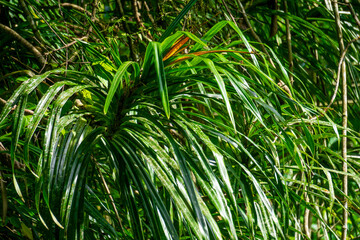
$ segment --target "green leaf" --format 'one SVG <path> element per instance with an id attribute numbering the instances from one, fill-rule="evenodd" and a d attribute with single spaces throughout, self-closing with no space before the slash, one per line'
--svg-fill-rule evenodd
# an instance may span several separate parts
<path id="1" fill-rule="evenodd" d="M 168 91 L 165 73 L 164 69 L 164 65 L 162 59 L 160 44 L 156 42 L 152 42 L 153 47 L 154 53 L 154 61 L 157 79 L 156 78 L 159 88 L 159 90 L 160 96 L 165 113 L 166 117 L 170 119 L 170 104 L 169 100 Z"/>
<path id="2" fill-rule="evenodd" d="M 124 82 L 123 77 L 124 75 L 128 74 L 127 71 L 128 67 L 132 65 L 134 68 L 134 72 L 135 70 L 134 76 L 138 76 L 140 71 L 139 65 L 136 62 L 128 61 L 122 64 L 117 71 L 115 75 L 113 80 L 111 82 L 110 88 L 107 95 L 104 107 L 104 114 L 107 114 L 110 105 L 112 101 L 116 91 L 120 91 L 122 90 L 124 86 Z M 125 81 L 125 87 L 129 88 L 131 87 L 129 81 Z"/>
<path id="3" fill-rule="evenodd" d="M 203 59 L 203 60 L 207 65 L 214 75 L 214 76 L 216 80 L 222 96 L 224 101 L 226 105 L 227 110 L 230 118 L 230 120 L 233 125 L 234 130 L 236 131 L 236 125 L 233 112 L 231 106 L 229 99 L 228 94 L 226 90 L 225 84 L 220 74 L 216 68 L 214 64 L 210 59 L 204 58 Z"/>
<path id="4" fill-rule="evenodd" d="M 12 95 L 8 100 L 2 111 L 2 113 L 0 117 L 0 123 L 3 122 L 6 117 L 10 112 L 11 110 L 19 100 L 20 97 L 25 95 L 29 95 L 39 84 L 51 74 L 60 74 L 64 73 L 65 70 L 61 69 L 56 69 L 47 72 L 41 75 L 37 75 L 33 77 L 30 78 L 24 82 L 16 89 Z"/>
<path id="5" fill-rule="evenodd" d="M 180 13 L 173 21 L 170 25 L 162 35 L 160 39 L 159 38 L 159 42 L 161 42 L 167 38 L 175 29 L 180 22 L 183 17 L 190 11 L 191 7 L 195 4 L 197 0 L 190 0 L 186 6 L 183 9 Z"/>

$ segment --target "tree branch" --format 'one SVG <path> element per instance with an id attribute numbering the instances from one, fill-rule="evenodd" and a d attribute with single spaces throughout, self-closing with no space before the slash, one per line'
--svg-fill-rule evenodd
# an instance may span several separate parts
<path id="1" fill-rule="evenodd" d="M 54 52 L 58 51 L 62 49 L 67 48 L 75 44 L 80 40 L 84 40 L 88 38 L 87 36 L 82 36 L 84 37 L 78 38 L 75 40 L 61 47 L 50 51 L 45 53 L 45 55 L 48 55 L 53 53 Z"/>
<path id="2" fill-rule="evenodd" d="M 154 19 L 150 12 L 150 10 L 149 6 L 148 6 L 146 1 L 143 2 L 147 12 L 147 14 L 150 20 L 153 25 L 154 28 L 156 24 Z"/>
<path id="3" fill-rule="evenodd" d="M 90 12 L 86 10 L 80 6 L 75 4 L 69 3 L 61 3 L 60 6 L 66 8 L 71 8 L 80 12 L 86 13 L 86 14 L 90 16 L 92 15 L 91 12 Z M 96 20 L 98 20 L 97 18 Z"/>
<path id="4" fill-rule="evenodd" d="M 26 48 L 30 50 L 36 58 L 40 64 L 44 66 L 46 65 L 46 61 L 42 54 L 38 49 L 12 29 L 0 23 L 0 31 L 1 31 L 7 34 L 18 41 L 22 45 Z"/>
<path id="5" fill-rule="evenodd" d="M 35 113 L 31 110 L 27 109 L 25 109 L 24 114 L 27 115 L 32 115 Z M 5 105 L 7 102 L 7 101 L 1 98 L 0 99 L 0 103 L 1 105 Z M 12 109 L 11 111 L 14 111 L 16 109 L 17 105 L 15 105 Z M 1 147 L 0 149 L 1 151 Z"/>

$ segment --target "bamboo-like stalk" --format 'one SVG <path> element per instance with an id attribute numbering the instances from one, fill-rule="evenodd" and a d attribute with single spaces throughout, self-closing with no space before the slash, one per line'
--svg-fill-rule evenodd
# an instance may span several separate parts
<path id="1" fill-rule="evenodd" d="M 60 6 L 66 8 L 71 8 L 78 11 L 86 14 L 90 16 L 92 16 L 92 13 L 88 11 L 82 7 L 78 5 L 70 3 L 61 3 Z M 94 16 L 93 16 L 95 21 L 99 21 L 99 19 Z"/>
<path id="2" fill-rule="evenodd" d="M 343 180 L 344 206 L 342 224 L 342 231 L 341 240 L 347 240 L 348 216 L 348 202 L 347 198 L 348 192 L 348 186 L 347 165 L 347 123 L 348 119 L 347 102 L 347 92 L 346 69 L 346 65 L 344 60 L 341 65 L 342 90 L 342 104 L 343 108 L 342 115 L 342 128 L 343 126 L 342 135 L 342 145 L 341 152 L 343 160 L 343 170 L 344 174 L 343 176 Z M 340 51 L 340 55 L 344 55 L 345 49 L 341 27 L 340 17 L 339 12 L 338 5 L 336 1 L 334 1 L 333 4 L 335 19 L 337 32 L 338 34 L 338 39 Z"/>
<path id="3" fill-rule="evenodd" d="M 305 209 L 304 218 L 304 231 L 306 236 L 310 239 L 311 239 L 311 227 L 310 212 L 309 208 L 307 208 Z M 305 190 L 306 190 L 305 195 L 305 201 L 308 205 L 310 201 L 310 199 L 308 195 L 308 187 L 306 187 Z"/>

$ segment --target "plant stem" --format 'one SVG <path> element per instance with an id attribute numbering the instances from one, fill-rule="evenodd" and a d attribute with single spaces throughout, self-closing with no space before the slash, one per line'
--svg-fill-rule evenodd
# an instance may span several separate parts
<path id="1" fill-rule="evenodd" d="M 1 191 L 2 207 L 2 222 L 3 226 L 5 225 L 6 221 L 7 212 L 8 208 L 8 204 L 7 191 L 6 187 L 4 183 L 5 182 L 4 180 L 2 171 L 0 171 L 0 187 Z"/>
<path id="2" fill-rule="evenodd" d="M 343 184 L 344 202 L 344 206 L 342 224 L 343 224 L 342 228 L 342 232 L 341 239 L 346 240 L 347 239 L 348 217 L 348 202 L 347 198 L 348 192 L 347 159 L 347 123 L 348 119 L 347 104 L 347 93 L 346 70 L 346 65 L 344 60 L 341 65 L 342 90 L 342 104 L 343 108 L 342 115 L 342 128 L 343 126 L 342 135 L 342 150 L 341 150 L 343 161 Z M 341 56 L 345 51 L 342 32 L 339 12 L 338 5 L 336 1 L 334 1 L 333 4 L 335 19 L 337 32 L 338 34 L 338 39 L 340 51 Z"/>
<path id="3" fill-rule="evenodd" d="M 311 238 L 311 227 L 310 212 L 309 208 L 306 207 L 304 215 L 304 228 L 305 234 L 310 240 Z M 308 205 L 310 202 L 310 200 L 308 194 L 308 187 L 305 187 L 306 192 L 305 193 L 305 200 Z"/>
<path id="4" fill-rule="evenodd" d="M 110 199 L 112 205 L 116 216 L 120 226 L 123 230 L 122 222 L 120 217 L 114 200 L 112 196 L 109 188 L 107 184 L 105 179 L 104 178 L 98 163 L 96 162 L 95 162 L 97 170 L 98 170 L 100 177 L 107 194 Z"/>

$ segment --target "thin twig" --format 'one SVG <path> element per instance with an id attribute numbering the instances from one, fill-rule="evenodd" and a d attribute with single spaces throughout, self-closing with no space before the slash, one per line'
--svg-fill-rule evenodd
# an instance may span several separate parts
<path id="1" fill-rule="evenodd" d="M 342 65 L 344 62 L 345 57 L 348 50 L 351 44 L 360 39 L 360 36 L 357 36 L 359 37 L 353 39 L 348 43 L 346 47 L 343 51 L 339 61 L 337 72 L 336 84 L 335 89 L 329 104 L 328 105 L 324 110 L 325 112 L 330 108 L 334 101 L 336 97 L 340 83 L 340 81 Z"/>
<path id="2" fill-rule="evenodd" d="M 68 58 L 69 52 L 68 48 L 66 48 L 65 53 L 66 53 L 65 56 L 65 68 L 66 72 L 65 73 L 65 77 L 67 76 L 68 62 Z M 58 1 L 59 7 L 59 11 L 63 19 L 64 19 L 64 17 L 63 12 L 60 5 L 60 1 Z M 67 25 L 67 21 L 63 22 L 65 23 L 64 26 L 65 24 L 65 29 L 68 36 L 69 34 L 69 30 Z"/>
<path id="3" fill-rule="evenodd" d="M 8 73 L 0 77 L 0 81 L 7 78 L 7 77 L 17 74 L 26 74 L 30 77 L 36 76 L 35 75 L 35 73 L 30 70 L 27 70 L 23 69 L 25 70 L 20 70 L 13 72 Z"/>
<path id="4" fill-rule="evenodd" d="M 316 115 L 310 118 L 309 120 L 313 120 L 322 116 L 326 114 L 326 113 L 330 108 L 332 104 L 333 104 L 337 94 L 340 83 L 340 79 L 343 61 L 344 61 L 346 54 L 351 44 L 360 39 L 360 36 L 357 36 L 359 37 L 353 39 L 348 43 L 341 56 L 339 61 L 337 73 L 336 84 L 333 96 L 332 97 L 330 102 L 326 108 L 325 106 L 324 112 L 319 115 Z M 291 123 L 284 127 L 283 131 L 284 131 L 290 126 L 297 123 Z M 274 144 L 278 138 L 278 136 L 276 136 L 273 142 Z M 347 106 L 347 103 L 346 104 Z"/>
<path id="5" fill-rule="evenodd" d="M 98 1 L 96 0 L 93 3 L 91 17 L 91 21 L 94 22 L 96 17 L 96 8 Z M 91 31 L 92 33 L 93 28 L 91 25 L 88 30 L 86 35 L 88 39 L 88 36 L 89 38 Z"/>
<path id="6" fill-rule="evenodd" d="M 80 12 L 86 13 L 87 15 L 92 16 L 91 12 L 88 11 L 80 6 L 76 5 L 77 4 L 67 3 L 61 3 L 60 6 L 66 8 L 72 8 Z M 93 20 L 98 21 L 100 20 L 96 18 Z"/>
<path id="7" fill-rule="evenodd" d="M 235 25 L 237 26 L 237 23 L 231 12 L 226 3 L 225 0 L 222 0 L 223 3 L 227 11 Z"/>
<path id="8" fill-rule="evenodd" d="M 25 109 L 24 112 L 25 115 L 33 115 L 34 113 L 34 111 L 27 109 Z M 7 101 L 0 97 L 0 104 L 2 105 L 6 105 Z M 14 111 L 17 107 L 17 105 L 13 106 L 13 107 L 11 111 Z"/>
<path id="9" fill-rule="evenodd" d="M 41 72 L 34 69 L 22 62 L 18 59 L 13 56 L 10 56 L 10 58 L 11 58 L 26 68 L 35 73 L 38 74 Z"/>
<path id="10" fill-rule="evenodd" d="M 310 240 L 311 238 L 311 229 L 310 214 L 310 210 L 309 208 L 305 208 L 304 219 L 304 228 L 305 234 Z M 305 187 L 305 199 L 306 205 L 309 205 L 310 201 L 310 199 L 308 195 L 308 187 Z"/>
<path id="11" fill-rule="evenodd" d="M 75 58 L 79 55 L 79 51 L 77 51 L 70 57 L 68 62 L 73 63 Z M 79 63 L 92 63 L 90 62 L 76 62 Z"/>
<path id="12" fill-rule="evenodd" d="M 277 20 L 278 16 L 275 12 L 274 14 L 271 14 L 271 19 L 270 34 L 270 38 L 274 37 L 276 34 L 278 30 L 278 25 Z M 278 11 L 279 9 L 278 2 L 277 0 L 274 0 L 270 1 L 271 5 L 271 9 Z"/>
<path id="13" fill-rule="evenodd" d="M 5 166 L 9 168 L 12 168 L 11 157 L 9 153 L 6 151 L 8 151 L 2 143 L 0 141 L 0 162 L 2 166 Z M 14 165 L 14 169 L 23 169 L 25 168 L 25 164 L 22 163 L 16 160 L 15 159 Z"/>
<path id="14" fill-rule="evenodd" d="M 353 8 L 351 2 L 350 4 L 349 0 L 345 0 L 345 2 L 348 6 L 350 11 L 358 26 L 360 29 L 360 21 L 357 16 Z"/>
<path id="15" fill-rule="evenodd" d="M 319 115 L 314 116 L 309 119 L 309 120 L 313 120 L 322 116 L 326 114 L 326 113 L 330 108 L 332 104 L 333 104 L 337 94 L 340 82 L 341 71 L 343 62 L 345 58 L 347 52 L 351 44 L 360 39 L 360 36 L 357 36 L 359 37 L 353 39 L 348 43 L 341 56 L 339 61 L 337 73 L 336 84 L 333 96 L 332 97 L 330 102 L 326 108 L 325 106 L 324 112 Z M 285 131 L 287 128 L 295 123 L 289 123 L 283 130 Z M 272 143 L 275 143 L 278 137 L 277 135 Z"/>
<path id="16" fill-rule="evenodd" d="M 312 70 L 311 76 L 312 74 L 312 78 L 313 84 L 314 82 L 316 86 L 318 83 L 318 79 L 317 72 L 314 70 Z M 314 56 L 316 61 L 320 60 L 319 59 L 318 49 L 316 48 L 314 48 L 313 53 Z M 316 107 L 318 105 L 318 101 L 317 100 L 315 90 L 313 93 L 313 100 Z M 313 38 L 316 43 L 316 38 L 315 34 L 313 34 Z M 323 81 L 321 81 L 322 85 L 323 87 Z"/>
<path id="17" fill-rule="evenodd" d="M 119 223 L 120 227 L 123 228 L 121 219 L 118 213 L 117 206 L 116 208 L 115 202 L 112 196 L 108 186 L 105 179 L 104 178 L 98 163 L 96 161 L 96 167 L 99 173 L 101 179 L 105 188 L 106 192 L 110 199 L 112 205 L 114 209 L 115 214 Z"/>
<path id="18" fill-rule="evenodd" d="M 84 40 L 88 37 L 86 36 L 82 36 L 84 37 L 78 38 L 75 40 L 61 47 L 50 51 L 44 54 L 47 55 L 52 54 L 54 52 L 58 51 L 62 49 L 67 48 L 73 45 L 79 41 L 77 40 Z"/>

